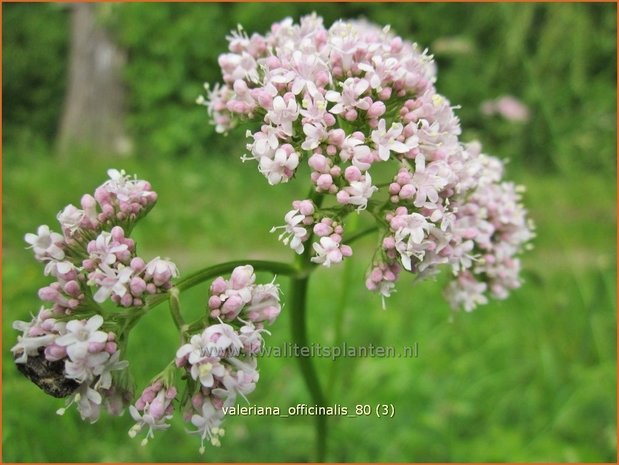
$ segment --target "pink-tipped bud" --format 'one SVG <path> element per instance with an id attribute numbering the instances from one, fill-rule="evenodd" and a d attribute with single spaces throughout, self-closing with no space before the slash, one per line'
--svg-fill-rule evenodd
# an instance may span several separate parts
<path id="1" fill-rule="evenodd" d="M 389 87 L 384 87 L 378 94 L 379 98 L 384 101 L 384 100 L 388 100 L 391 96 L 392 92 L 392 89 Z"/>
<path id="2" fill-rule="evenodd" d="M 395 241 L 394 237 L 390 236 L 386 237 L 385 237 L 383 241 L 383 248 L 386 249 L 394 249 L 395 247 Z"/>
<path id="3" fill-rule="evenodd" d="M 356 110 L 354 109 L 349 109 L 344 115 L 344 117 L 346 120 L 351 122 L 356 120 L 358 118 L 358 114 Z"/>
<path id="4" fill-rule="evenodd" d="M 317 179 L 316 186 L 327 191 L 330 188 L 333 183 L 333 180 L 330 174 L 323 174 Z"/>
<path id="5" fill-rule="evenodd" d="M 244 266 L 240 266 L 235 268 L 231 274 L 230 283 L 233 289 L 241 289 L 250 285 L 255 281 L 255 276 L 253 267 L 250 265 L 246 265 Z"/>
<path id="6" fill-rule="evenodd" d="M 338 128 L 338 129 L 331 130 L 329 133 L 328 139 L 329 143 L 333 144 L 337 146 L 341 146 L 344 141 L 346 137 L 346 135 L 343 129 Z"/>
<path id="7" fill-rule="evenodd" d="M 316 171 L 323 173 L 329 170 L 329 166 L 328 159 L 324 155 L 315 153 L 308 159 L 308 165 Z"/>
<path id="8" fill-rule="evenodd" d="M 411 184 L 405 184 L 401 189 L 399 193 L 400 198 L 405 199 L 409 199 L 413 197 L 415 193 L 415 187 Z"/>
<path id="9" fill-rule="evenodd" d="M 218 309 L 221 305 L 221 299 L 217 296 L 214 295 L 210 297 L 208 301 L 208 307 L 211 309 Z"/>
<path id="10" fill-rule="evenodd" d="M 342 190 L 338 192 L 336 198 L 339 204 L 347 204 L 349 200 L 350 197 L 347 191 Z"/>
<path id="11" fill-rule="evenodd" d="M 138 277 L 135 277 L 130 280 L 129 287 L 131 292 L 134 296 L 138 296 L 142 295 L 145 291 L 147 286 L 145 282 L 142 278 Z"/>
<path id="12" fill-rule="evenodd" d="M 381 101 L 376 101 L 371 105 L 367 112 L 368 117 L 372 119 L 374 119 L 378 118 L 383 115 L 386 111 L 386 107 L 384 103 Z"/>
<path id="13" fill-rule="evenodd" d="M 211 293 L 216 294 L 220 294 L 224 293 L 227 289 L 227 285 L 225 281 L 222 277 L 217 277 L 213 282 L 210 287 L 210 289 Z"/>
<path id="14" fill-rule="evenodd" d="M 314 204 L 309 200 L 304 200 L 299 202 L 298 207 L 297 207 L 301 214 L 305 215 L 306 216 L 312 215 L 314 212 Z"/>
<path id="15" fill-rule="evenodd" d="M 332 228 L 326 224 L 322 222 L 319 222 L 321 223 L 317 223 L 314 227 L 313 230 L 316 235 L 320 237 L 327 236 L 332 233 Z"/>
<path id="16" fill-rule="evenodd" d="M 103 351 L 105 349 L 106 343 L 92 342 L 91 341 L 88 345 L 88 352 L 91 353 L 95 353 Z"/>
<path id="17" fill-rule="evenodd" d="M 362 174 L 360 170 L 355 166 L 350 166 L 345 169 L 344 175 L 345 179 L 349 182 L 358 181 L 361 179 Z"/>

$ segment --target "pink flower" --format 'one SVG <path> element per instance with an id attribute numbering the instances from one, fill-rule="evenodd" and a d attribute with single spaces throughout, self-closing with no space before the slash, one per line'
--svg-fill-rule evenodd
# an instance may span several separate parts
<path id="1" fill-rule="evenodd" d="M 372 131 L 371 138 L 377 148 L 380 159 L 384 161 L 388 160 L 391 151 L 402 154 L 409 151 L 410 147 L 396 139 L 402 134 L 403 128 L 402 123 L 393 123 L 390 129 L 386 131 L 386 121 L 381 119 L 376 130 Z"/>
<path id="2" fill-rule="evenodd" d="M 280 96 L 276 96 L 273 101 L 273 108 L 267 113 L 266 118 L 274 124 L 280 127 L 284 134 L 288 135 L 292 135 L 293 133 L 292 123 L 296 120 L 299 114 L 299 108 L 295 99 L 291 97 L 287 102 Z"/>
<path id="3" fill-rule="evenodd" d="M 265 157 L 260 158 L 259 163 L 260 172 L 266 177 L 271 185 L 277 184 L 283 182 L 287 182 L 294 173 L 299 163 L 298 153 L 282 147 L 277 149 L 274 154 L 273 158 Z"/>
<path id="4" fill-rule="evenodd" d="M 339 244 L 340 242 L 329 236 L 325 237 L 322 237 L 318 243 L 314 243 L 313 246 L 317 256 L 312 257 L 311 261 L 322 265 L 329 268 L 334 263 L 336 264 L 341 262 L 345 256 L 349 256 L 352 255 L 352 250 L 348 246 Z"/>
<path id="5" fill-rule="evenodd" d="M 329 111 L 334 114 L 338 115 L 345 112 L 356 108 L 367 111 L 370 107 L 370 104 L 367 100 L 359 98 L 369 89 L 370 85 L 368 81 L 363 79 L 348 78 L 342 85 L 342 92 L 330 91 L 326 92 L 325 99 L 336 104 Z"/>

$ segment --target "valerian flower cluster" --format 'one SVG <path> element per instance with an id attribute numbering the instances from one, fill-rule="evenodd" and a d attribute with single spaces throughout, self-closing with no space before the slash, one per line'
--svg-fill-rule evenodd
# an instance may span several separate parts
<path id="1" fill-rule="evenodd" d="M 175 264 L 159 257 L 147 261 L 137 255 L 135 242 L 128 236 L 137 222 L 155 205 L 157 196 L 148 182 L 132 178 L 120 170 L 108 170 L 109 179 L 92 194 L 83 195 L 79 207 L 68 205 L 57 216 L 61 233 L 53 232 L 46 224 L 24 237 L 37 260 L 44 265 L 44 273 L 55 281 L 39 290 L 39 298 L 45 303 L 30 322 L 15 321 L 13 327 L 22 333 L 12 351 L 18 368 L 47 393 L 58 398 L 68 397 L 66 405 L 57 412 L 63 414 L 68 406 L 75 404 L 82 419 L 92 423 L 97 421 L 103 407 L 112 415 L 120 415 L 132 399 L 134 389 L 128 370 L 129 362 L 120 357 L 125 353 L 129 331 L 149 308 L 149 301 L 170 292 L 179 273 Z M 218 437 L 222 435 L 223 406 L 230 406 L 254 390 L 258 377 L 255 355 L 261 350 L 265 323 L 272 323 L 280 313 L 279 290 L 275 284 L 255 284 L 256 277 L 250 265 L 235 268 L 229 281 L 219 278 L 213 282 L 206 309 L 206 317 L 182 330 L 182 337 L 191 339 L 179 349 L 172 361 L 151 383 L 129 409 L 136 423 L 129 433 L 133 437 L 146 426 L 148 430 L 142 444 L 146 444 L 156 429 L 166 429 L 177 404 L 188 422 L 196 427 L 202 443 L 207 438 L 215 445 L 219 445 Z M 186 385 L 183 397 L 179 398 L 175 380 L 177 375 Z"/>
<path id="2" fill-rule="evenodd" d="M 201 439 L 200 453 L 205 452 L 204 441 L 208 439 L 212 445 L 220 446 L 220 437 L 225 434 L 221 425 L 226 409 L 235 405 L 238 397 L 247 400 L 247 395 L 254 391 L 259 378 L 256 356 L 261 351 L 263 342 L 262 333 L 269 333 L 264 327 L 264 323 L 272 323 L 280 313 L 279 288 L 274 284 L 255 284 L 256 277 L 252 266 L 246 265 L 234 269 L 229 280 L 219 277 L 212 282 L 208 304 L 210 324 L 190 337 L 189 341 L 177 350 L 173 369 L 180 369 L 188 383 L 183 397 L 186 401 L 183 415 L 196 429 L 189 432 L 199 435 Z M 136 423 L 128 433 L 133 437 L 146 426 L 148 430 L 144 443 L 152 436 L 154 430 L 167 428 L 173 412 L 172 401 L 176 394 L 176 388 L 162 375 L 146 388 L 134 406 L 130 406 L 130 412 Z"/>
<path id="3" fill-rule="evenodd" d="M 421 278 L 436 274 L 440 265 L 451 268 L 453 279 L 444 292 L 452 307 L 470 310 L 487 300 L 487 294 L 501 299 L 521 283 L 519 254 L 533 237 L 533 227 L 521 202 L 521 188 L 503 180 L 503 162 L 482 153 L 479 143 L 462 144 L 460 124 L 449 101 L 437 92 L 434 61 L 427 51 L 391 33 L 388 27 L 382 29 L 362 21 L 338 21 L 327 29 L 318 15 L 304 16 L 297 25 L 290 18 L 274 24 L 266 35 L 246 34 L 241 27 L 229 36 L 229 52 L 218 57 L 224 84 L 213 86 L 197 101 L 206 106 L 218 132 L 226 132 L 241 122 L 256 122 L 258 129 L 247 132 L 249 153 L 243 160 L 253 160 L 270 185 L 284 183 L 295 177 L 303 164 L 308 165 L 314 192 L 309 199 L 296 200 L 279 228 L 281 240 L 299 254 L 310 247 L 313 262 L 328 267 L 351 255 L 353 250 L 344 243 L 345 218 L 353 212 L 368 211 L 375 221 L 382 239 L 366 279 L 367 288 L 388 298 L 403 269 Z"/>

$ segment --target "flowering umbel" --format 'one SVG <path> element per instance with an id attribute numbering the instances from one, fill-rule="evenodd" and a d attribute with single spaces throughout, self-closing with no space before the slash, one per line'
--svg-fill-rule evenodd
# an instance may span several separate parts
<path id="1" fill-rule="evenodd" d="M 152 208 L 157 197 L 149 183 L 127 176 L 123 171 L 108 170 L 109 180 L 96 189 L 94 196 L 82 196 L 81 209 L 69 204 L 58 215 L 61 233 L 53 232 L 46 224 L 24 237 L 37 258 L 44 266 L 44 273 L 56 280 L 39 290 L 39 297 L 45 303 L 30 322 L 16 321 L 13 326 L 22 333 L 12 350 L 18 369 L 48 394 L 67 399 L 65 407 L 57 410 L 62 415 L 68 406 L 75 404 L 83 420 L 96 422 L 103 408 L 113 415 L 120 415 L 131 401 L 133 388 L 128 369 L 129 362 L 120 358 L 125 353 L 129 329 L 158 301 L 178 298 L 171 282 L 180 275 L 174 262 L 157 257 L 147 261 L 137 255 L 136 243 L 128 236 L 134 225 Z M 265 324 L 273 322 L 280 313 L 279 288 L 274 283 L 257 284 L 253 268 L 248 265 L 234 268 L 229 280 L 219 277 L 213 282 L 205 318 L 180 329 L 182 337 L 188 341 L 178 350 L 175 358 L 144 390 L 128 411 L 136 422 L 129 432 L 131 438 L 146 429 L 143 446 L 154 436 L 154 431 L 166 429 L 176 410 L 182 411 L 200 436 L 203 452 L 205 438 L 217 446 L 224 431 L 220 426 L 224 416 L 223 407 L 233 405 L 239 396 L 244 399 L 254 390 L 258 377 L 255 358 L 262 346 Z M 184 397 L 179 398 L 176 383 L 177 373 L 187 381 Z"/>
<path id="2" fill-rule="evenodd" d="M 481 153 L 479 143 L 465 144 L 460 141 L 460 124 L 449 101 L 437 92 L 434 59 L 426 50 L 393 34 L 389 27 L 379 28 L 364 21 L 337 21 L 328 29 L 316 14 L 303 17 L 297 25 L 290 18 L 274 24 L 266 35 L 245 33 L 241 26 L 228 37 L 230 51 L 218 57 L 224 83 L 207 89 L 207 96 L 197 100 L 207 108 L 217 132 L 226 132 L 242 120 L 256 123 L 257 131 L 247 131 L 249 155 L 242 160 L 255 160 L 259 170 L 271 185 L 291 181 L 303 162 L 309 166 L 314 193 L 310 199 L 294 201 L 292 210 L 286 214 L 279 238 L 300 255 L 309 247 L 313 262 L 329 267 L 353 253 L 345 241 L 345 218 L 353 212 L 369 212 L 382 238 L 368 275 L 367 288 L 389 297 L 403 269 L 421 278 L 435 274 L 441 264 L 451 269 L 454 279 L 444 292 L 453 307 L 468 310 L 487 301 L 486 294 L 501 298 L 520 284 L 518 256 L 533 236 L 533 227 L 521 203 L 520 188 L 503 180 L 503 162 Z M 314 201 L 317 197 L 323 200 L 321 209 Z M 385 163 L 389 168 L 376 168 Z"/>

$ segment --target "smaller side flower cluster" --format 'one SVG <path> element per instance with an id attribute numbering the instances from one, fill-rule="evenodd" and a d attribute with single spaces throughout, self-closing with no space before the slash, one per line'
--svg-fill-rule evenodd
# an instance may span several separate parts
<path id="1" fill-rule="evenodd" d="M 87 194 L 82 197 L 82 210 L 70 204 L 57 215 L 63 234 L 53 233 L 46 224 L 39 227 L 36 234 L 26 234 L 25 239 L 33 250 L 36 260 L 45 263 L 44 274 L 53 276 L 57 281 L 39 290 L 39 297 L 52 305 L 52 310 L 58 314 L 71 314 L 82 310 L 89 311 L 108 299 L 123 307 L 141 307 L 148 295 L 163 292 L 170 288 L 172 279 L 178 276 L 178 270 L 172 262 L 157 257 L 147 263 L 136 255 L 135 242 L 127 236 L 135 224 L 151 209 L 157 197 L 148 182 L 131 178 L 122 171 L 108 170 L 109 179 L 96 189 L 94 197 Z"/>
<path id="2" fill-rule="evenodd" d="M 102 316 L 105 312 L 100 305 L 109 300 L 121 307 L 138 308 L 144 305 L 148 296 L 164 292 L 170 288 L 172 280 L 178 276 L 178 270 L 172 262 L 157 257 L 148 262 L 137 256 L 135 243 L 128 235 L 136 223 L 148 213 L 158 197 L 148 182 L 127 176 L 125 171 L 108 170 L 109 179 L 95 190 L 94 195 L 86 194 L 81 199 L 81 209 L 69 204 L 57 216 L 62 233 L 56 233 L 46 225 L 40 226 L 36 233 L 25 234 L 25 239 L 34 253 L 35 259 L 44 264 L 44 274 L 54 278 L 53 282 L 38 291 L 39 298 L 46 304 L 29 323 L 18 321 L 13 326 L 22 333 L 12 350 L 18 367 L 46 392 L 57 397 L 70 396 L 68 404 L 75 403 L 84 419 L 94 422 L 99 417 L 100 407 L 105 404 L 112 413 L 120 413 L 128 395 L 127 383 L 114 383 L 111 371 L 119 371 L 118 379 L 128 363 L 120 360 L 120 341 L 123 336 L 119 322 L 129 314 L 115 315 L 106 322 Z M 48 377 L 54 378 L 55 387 L 44 383 Z"/>
<path id="3" fill-rule="evenodd" d="M 293 204 L 293 209 L 286 214 L 284 220 L 286 224 L 272 228 L 271 233 L 283 229 L 279 238 L 285 245 L 289 245 L 297 254 L 302 254 L 306 248 L 304 244 L 311 236 L 310 231 L 316 236 L 317 241 L 312 244 L 314 254 L 311 258 L 312 262 L 328 267 L 342 262 L 344 258 L 352 255 L 351 247 L 342 243 L 344 230 L 343 223 L 336 218 L 325 216 L 325 213 L 319 213 L 312 200 L 295 200 Z"/>
<path id="4" fill-rule="evenodd" d="M 256 276 L 251 265 L 236 267 L 228 280 L 218 277 L 212 282 L 207 306 L 208 318 L 211 324 L 191 336 L 188 342 L 179 348 L 172 368 L 181 370 L 187 382 L 186 394 L 181 401 L 180 409 L 184 412 L 184 418 L 196 428 L 192 433 L 201 436 L 200 453 L 205 451 L 204 443 L 207 439 L 213 445 L 220 446 L 220 437 L 224 435 L 224 430 L 221 426 L 227 409 L 233 406 L 239 397 L 247 400 L 247 395 L 254 391 L 259 377 L 256 358 L 262 349 L 263 333 L 269 333 L 263 326 L 273 323 L 280 313 L 279 288 L 274 283 L 256 284 Z M 128 433 L 133 437 L 144 428 L 148 429 L 143 445 L 151 438 L 155 430 L 166 429 L 173 414 L 173 401 L 176 395 L 176 390 L 168 375 L 161 375 L 146 389 L 130 411 L 136 423 Z"/>

